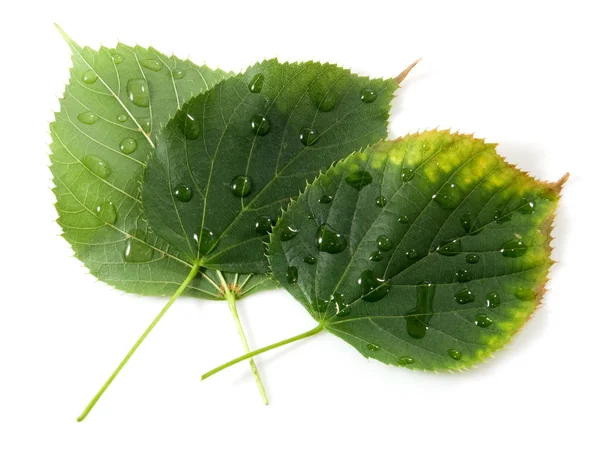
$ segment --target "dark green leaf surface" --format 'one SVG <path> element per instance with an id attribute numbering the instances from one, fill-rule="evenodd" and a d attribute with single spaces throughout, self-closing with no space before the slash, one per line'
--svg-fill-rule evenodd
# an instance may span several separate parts
<path id="1" fill-rule="evenodd" d="M 50 128 L 52 136 L 51 168 L 54 178 L 59 222 L 76 255 L 98 279 L 125 291 L 151 295 L 172 294 L 190 271 L 190 264 L 175 250 L 149 230 L 142 214 L 139 185 L 148 156 L 154 145 L 157 131 L 188 99 L 227 77 L 227 73 L 166 56 L 151 48 L 131 47 L 121 44 L 114 49 L 102 48 L 98 51 L 80 47 L 65 35 L 74 56 L 70 81 L 61 100 L 61 108 Z M 209 298 L 220 298 L 220 294 L 211 281 L 199 275 L 188 288 L 187 294 Z M 243 292 L 262 282 L 268 287 L 273 285 L 263 276 L 250 278 Z M 207 271 L 213 282 L 219 282 L 214 273 Z M 238 282 L 244 282 L 248 276 L 238 276 Z M 229 276 L 231 283 L 236 276 Z"/>
<path id="2" fill-rule="evenodd" d="M 268 271 L 264 242 L 268 232 L 283 208 L 320 172 L 349 153 L 385 137 L 390 103 L 397 85 L 395 81 L 360 77 L 334 65 L 313 63 L 281 64 L 274 60 L 257 64 L 238 77 L 226 80 L 190 101 L 160 133 L 156 152 L 149 161 L 144 179 L 142 194 L 145 212 L 152 230 L 178 250 L 189 263 L 200 262 L 203 267 L 233 272 L 264 273 Z"/>
<path id="3" fill-rule="evenodd" d="M 464 368 L 480 361 L 505 344 L 532 314 L 541 299 L 551 261 L 550 232 L 560 189 L 566 178 L 554 184 L 539 182 L 508 164 L 495 153 L 495 146 L 469 136 L 433 131 L 382 143 L 350 156 L 321 176 L 292 204 L 274 229 L 269 249 L 274 277 L 329 331 L 356 347 L 363 355 L 390 364 L 428 370 L 444 370 Z M 289 232 L 292 228 L 298 232 L 290 239 Z"/>

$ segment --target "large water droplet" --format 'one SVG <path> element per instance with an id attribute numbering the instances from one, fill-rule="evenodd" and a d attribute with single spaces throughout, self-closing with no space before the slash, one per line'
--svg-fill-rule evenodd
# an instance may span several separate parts
<path id="1" fill-rule="evenodd" d="M 479 257 L 477 254 L 467 254 L 465 257 L 465 261 L 470 264 L 474 264 L 478 263 L 480 258 Z"/>
<path id="2" fill-rule="evenodd" d="M 125 262 L 138 263 L 147 262 L 151 260 L 153 255 L 153 249 L 145 243 L 145 237 L 146 235 L 144 231 L 140 229 L 135 229 L 128 232 L 129 237 L 126 241 L 126 246 L 124 256 Z"/>
<path id="3" fill-rule="evenodd" d="M 454 209 L 459 205 L 460 201 L 460 193 L 457 186 L 454 184 L 445 184 L 440 190 L 440 191 L 432 196 L 432 199 L 441 207 L 445 209 Z"/>
<path id="4" fill-rule="evenodd" d="M 372 343 L 368 343 L 367 346 L 366 345 L 368 351 L 374 352 L 379 350 L 381 348 L 377 345 Z"/>
<path id="5" fill-rule="evenodd" d="M 318 228 L 316 237 L 317 247 L 319 251 L 334 254 L 341 253 L 346 247 L 347 243 L 345 237 L 327 224 L 323 224 Z"/>
<path id="6" fill-rule="evenodd" d="M 526 198 L 522 198 L 518 208 L 518 211 L 522 214 L 533 214 L 535 211 L 535 202 Z"/>
<path id="7" fill-rule="evenodd" d="M 294 284 L 297 282 L 298 278 L 298 271 L 297 267 L 293 266 L 289 266 L 286 272 L 286 278 L 288 283 L 290 284 Z"/>
<path id="8" fill-rule="evenodd" d="M 89 85 L 93 84 L 97 81 L 98 77 L 98 76 L 92 69 L 85 71 L 82 75 L 82 81 L 87 84 Z"/>
<path id="9" fill-rule="evenodd" d="M 99 177 L 103 179 L 107 178 L 111 171 L 110 167 L 103 161 L 95 156 L 88 155 L 83 157 L 82 161 L 85 166 L 93 173 Z"/>
<path id="10" fill-rule="evenodd" d="M 124 58 L 121 54 L 117 53 L 113 53 L 111 56 L 112 59 L 115 64 L 120 64 L 124 62 Z"/>
<path id="11" fill-rule="evenodd" d="M 362 293 L 361 297 L 364 301 L 371 302 L 375 302 L 380 300 L 388 294 L 390 288 L 384 280 L 375 276 L 374 270 L 366 270 L 361 273 L 361 276 L 358 282 L 361 287 Z"/>
<path id="12" fill-rule="evenodd" d="M 140 107 L 149 107 L 149 95 L 147 82 L 142 78 L 138 78 L 136 79 L 130 79 L 127 83 L 127 91 L 128 97 L 133 104 Z"/>
<path id="13" fill-rule="evenodd" d="M 371 103 L 375 101 L 377 97 L 377 95 L 376 91 L 370 88 L 366 88 L 362 90 L 361 89 L 360 95 L 361 101 L 365 103 Z"/>
<path id="14" fill-rule="evenodd" d="M 308 128 L 303 128 L 300 132 L 300 133 L 299 137 L 302 144 L 306 146 L 310 146 L 316 143 L 316 142 L 318 138 L 318 133 L 314 129 Z"/>
<path id="15" fill-rule="evenodd" d="M 378 237 L 377 242 L 377 246 L 380 251 L 388 251 L 392 249 L 393 245 L 391 241 L 387 236 L 383 235 L 382 235 Z"/>
<path id="16" fill-rule="evenodd" d="M 467 304 L 472 302 L 475 300 L 475 296 L 472 291 L 466 288 L 464 288 L 455 293 L 454 297 L 456 302 L 460 304 Z"/>
<path id="17" fill-rule="evenodd" d="M 500 250 L 503 256 L 508 257 L 514 258 L 522 256 L 527 252 L 528 247 L 521 238 L 514 238 L 506 242 L 505 242 Z"/>
<path id="18" fill-rule="evenodd" d="M 321 196 L 318 201 L 322 204 L 328 204 L 332 202 L 333 201 L 333 197 L 325 194 Z"/>
<path id="19" fill-rule="evenodd" d="M 193 195 L 193 190 L 189 187 L 183 184 L 178 184 L 175 188 L 173 193 L 175 198 L 178 200 L 182 202 L 189 202 L 191 199 Z"/>
<path id="20" fill-rule="evenodd" d="M 98 116 L 94 113 L 90 111 L 86 111 L 79 114 L 78 113 L 77 119 L 82 123 L 89 125 L 93 124 L 98 120 Z"/>
<path id="21" fill-rule="evenodd" d="M 207 228 L 199 229 L 194 233 L 193 238 L 198 246 L 198 248 L 200 255 L 205 255 L 209 253 L 212 249 L 216 248 L 218 240 L 213 232 Z"/>
<path id="22" fill-rule="evenodd" d="M 471 280 L 470 272 L 468 270 L 464 269 L 460 269 L 455 272 L 457 282 L 458 281 L 462 283 L 467 282 Z"/>
<path id="23" fill-rule="evenodd" d="M 409 223 L 409 219 L 408 216 L 404 215 L 400 215 L 402 216 L 399 216 L 398 221 L 400 223 L 405 224 Z"/>
<path id="24" fill-rule="evenodd" d="M 270 128 L 270 124 L 268 120 L 264 116 L 256 114 L 251 117 L 250 122 L 250 128 L 253 133 L 260 136 L 264 136 L 269 132 Z"/>
<path id="25" fill-rule="evenodd" d="M 413 357 L 407 356 L 403 356 L 398 359 L 398 365 L 400 366 L 404 366 L 408 365 L 413 364 L 415 363 L 415 359 Z"/>
<path id="26" fill-rule="evenodd" d="M 436 248 L 436 250 L 439 254 L 447 256 L 452 256 L 458 254 L 462 251 L 462 246 L 460 238 L 456 238 L 449 240 L 445 241 Z"/>
<path id="27" fill-rule="evenodd" d="M 529 288 L 518 288 L 514 293 L 515 297 L 521 300 L 528 301 L 532 301 L 536 299 L 536 292 L 533 290 Z"/>
<path id="28" fill-rule="evenodd" d="M 401 171 L 401 179 L 403 182 L 407 182 L 411 180 L 414 176 L 416 171 L 412 168 L 403 168 Z"/>
<path id="29" fill-rule="evenodd" d="M 415 339 L 421 339 L 425 337 L 431 320 L 433 316 L 433 301 L 435 294 L 435 285 L 430 283 L 424 283 L 417 286 L 416 305 L 405 317 L 406 323 L 406 329 L 409 336 Z"/>
<path id="30" fill-rule="evenodd" d="M 451 358 L 455 360 L 460 360 L 462 357 L 462 352 L 456 349 L 448 349 L 448 354 Z"/>
<path id="31" fill-rule="evenodd" d="M 111 225 L 115 223 L 117 218 L 117 212 L 115 207 L 113 203 L 109 201 L 104 201 L 97 205 L 95 209 L 97 216 L 103 221 Z"/>
<path id="32" fill-rule="evenodd" d="M 172 71 L 172 75 L 173 79 L 177 79 L 178 80 L 183 78 L 184 76 L 185 78 L 185 71 L 180 69 L 175 69 Z"/>
<path id="33" fill-rule="evenodd" d="M 259 73 L 254 76 L 250 82 L 248 86 L 250 92 L 255 93 L 260 93 L 262 90 L 263 85 L 264 81 L 264 75 Z"/>
<path id="34" fill-rule="evenodd" d="M 375 251 L 370 255 L 369 260 L 376 262 L 379 262 L 383 260 L 384 256 L 382 252 L 380 251 Z"/>
<path id="35" fill-rule="evenodd" d="M 127 121 L 128 120 L 128 116 L 126 114 L 122 113 L 121 113 L 117 115 L 117 121 L 123 123 Z"/>
<path id="36" fill-rule="evenodd" d="M 125 154 L 129 154 L 133 153 L 136 149 L 137 148 L 137 144 L 135 140 L 134 139 L 130 137 L 125 137 L 120 143 L 120 150 Z"/>
<path id="37" fill-rule="evenodd" d="M 265 216 L 261 216 L 256 219 L 255 226 L 255 232 L 260 236 L 266 235 L 271 232 L 272 228 L 274 225 L 274 221 L 272 218 Z"/>
<path id="38" fill-rule="evenodd" d="M 230 187 L 233 194 L 238 197 L 244 197 L 248 196 L 251 192 L 252 188 L 252 182 L 249 177 L 240 175 L 233 178 Z"/>
<path id="39" fill-rule="evenodd" d="M 294 238 L 298 234 L 298 230 L 295 225 L 291 224 L 284 227 L 283 228 L 280 234 L 280 237 L 281 241 L 288 241 Z"/>
<path id="40" fill-rule="evenodd" d="M 147 69 L 155 72 L 159 71 L 163 69 L 163 64 L 159 60 L 153 59 L 143 59 L 145 60 L 140 60 L 140 62 L 141 66 Z"/>
<path id="41" fill-rule="evenodd" d="M 475 324 L 479 327 L 486 328 L 492 325 L 493 321 L 490 317 L 485 314 L 478 314 L 475 319 Z"/>
<path id="42" fill-rule="evenodd" d="M 381 208 L 385 207 L 387 203 L 387 199 L 385 196 L 381 195 L 382 196 L 378 196 L 375 201 L 376 205 Z"/>
<path id="43" fill-rule="evenodd" d="M 364 187 L 372 182 L 373 179 L 371 174 L 367 171 L 359 170 L 360 171 L 355 171 L 351 173 L 346 177 L 345 182 L 349 185 L 355 189 L 359 191 Z"/>
<path id="44" fill-rule="evenodd" d="M 499 294 L 495 292 L 491 292 L 486 295 L 486 304 L 487 308 L 493 308 L 497 307 L 501 304 L 501 300 Z"/>
<path id="45" fill-rule="evenodd" d="M 312 256 L 307 256 L 302 260 L 307 264 L 312 265 L 316 264 L 316 258 Z"/>

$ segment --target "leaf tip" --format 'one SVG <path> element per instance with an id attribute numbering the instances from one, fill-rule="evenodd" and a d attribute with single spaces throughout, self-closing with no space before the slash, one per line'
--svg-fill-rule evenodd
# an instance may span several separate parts
<path id="1" fill-rule="evenodd" d="M 394 80 L 398 86 L 399 85 L 403 82 L 410 72 L 421 60 L 421 58 L 420 58 L 416 60 L 405 69 L 397 76 L 394 79 Z"/>

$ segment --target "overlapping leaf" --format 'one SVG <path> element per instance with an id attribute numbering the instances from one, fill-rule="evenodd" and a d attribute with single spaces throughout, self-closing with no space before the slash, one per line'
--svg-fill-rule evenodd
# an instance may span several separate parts
<path id="1" fill-rule="evenodd" d="M 560 190 L 565 178 L 553 184 L 538 181 L 508 164 L 496 154 L 494 146 L 469 136 L 433 131 L 382 143 L 352 155 L 321 176 L 293 203 L 273 230 L 269 250 L 273 274 L 280 282 L 326 329 L 354 346 L 364 355 L 386 363 L 428 370 L 459 369 L 480 361 L 505 344 L 530 316 L 540 301 L 550 265 L 550 232 Z"/>

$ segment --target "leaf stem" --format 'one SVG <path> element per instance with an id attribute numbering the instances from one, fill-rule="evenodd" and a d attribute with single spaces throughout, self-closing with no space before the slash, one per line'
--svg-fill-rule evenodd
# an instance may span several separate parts
<path id="1" fill-rule="evenodd" d="M 228 303 L 229 308 L 233 317 L 239 336 L 246 353 L 251 351 L 242 325 L 238 314 L 236 302 L 236 295 L 230 290 L 224 277 L 220 271 L 216 271 L 222 283 L 224 295 Z M 250 359 L 249 363 L 256 383 L 265 405 L 269 404 L 268 397 L 257 367 L 254 360 Z M 236 275 L 236 281 L 237 279 L 237 273 Z"/>
<path id="2" fill-rule="evenodd" d="M 276 348 L 310 337 L 317 334 L 322 331 L 324 327 L 321 324 L 316 327 L 308 331 L 303 333 L 256 350 L 245 354 L 209 371 L 202 375 L 201 379 L 204 380 L 221 371 L 240 362 Z"/>
<path id="3" fill-rule="evenodd" d="M 113 381 L 147 336 L 158 323 L 173 303 L 183 292 L 199 271 L 200 265 L 199 263 L 195 263 L 190 272 L 184 281 L 172 296 L 167 303 L 140 337 L 107 380 L 85 408 L 81 414 L 77 419 L 78 423 L 84 420 L 103 394 Z"/>

